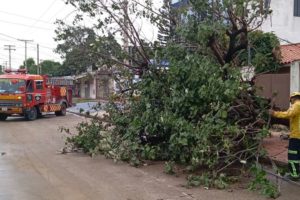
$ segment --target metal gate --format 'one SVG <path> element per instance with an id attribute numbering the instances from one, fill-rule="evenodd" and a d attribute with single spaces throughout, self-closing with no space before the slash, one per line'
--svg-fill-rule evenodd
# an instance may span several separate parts
<path id="1" fill-rule="evenodd" d="M 256 77 L 255 82 L 255 83 L 258 88 L 258 89 L 257 93 L 262 96 L 268 98 L 272 98 L 273 95 L 274 102 L 276 106 L 282 109 L 286 109 L 289 108 L 290 102 L 289 104 L 290 86 L 290 73 L 288 72 L 284 72 L 286 73 L 266 74 L 260 75 Z"/>
<path id="2" fill-rule="evenodd" d="M 97 79 L 97 86 L 96 91 L 97 89 L 96 93 L 97 99 L 108 99 L 110 94 L 109 85 L 109 79 L 104 78 L 102 79 Z"/>
<path id="3" fill-rule="evenodd" d="M 84 84 L 85 94 L 85 98 L 90 98 L 90 85 L 89 81 L 85 81 Z"/>

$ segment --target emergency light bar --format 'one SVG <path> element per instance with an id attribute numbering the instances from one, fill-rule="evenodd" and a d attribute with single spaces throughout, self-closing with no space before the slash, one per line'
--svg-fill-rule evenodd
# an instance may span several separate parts
<path id="1" fill-rule="evenodd" d="M 27 70 L 25 69 L 16 69 L 18 70 L 5 69 L 5 71 L 4 69 L 5 73 L 13 73 L 26 74 L 27 72 Z"/>

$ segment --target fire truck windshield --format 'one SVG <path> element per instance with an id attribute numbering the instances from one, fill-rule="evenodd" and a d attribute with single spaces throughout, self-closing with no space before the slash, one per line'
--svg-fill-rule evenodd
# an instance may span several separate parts
<path id="1" fill-rule="evenodd" d="M 0 80 L 0 94 L 8 93 L 13 94 L 19 94 L 24 92 L 25 88 L 25 80 L 17 79 L 13 79 L 3 78 L 1 79 Z"/>

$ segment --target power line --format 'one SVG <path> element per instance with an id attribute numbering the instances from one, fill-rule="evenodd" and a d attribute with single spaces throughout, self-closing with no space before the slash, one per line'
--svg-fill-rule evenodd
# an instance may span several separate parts
<path id="1" fill-rule="evenodd" d="M 281 38 L 277 36 L 278 39 L 289 44 L 293 44 L 296 45 L 296 44 L 286 39 Z"/>
<path id="2" fill-rule="evenodd" d="M 4 39 L 0 38 L 0 41 L 12 42 L 12 40 L 6 39 Z"/>
<path id="3" fill-rule="evenodd" d="M 19 39 L 3 33 L 0 33 L 0 35 L 4 36 L 5 37 L 13 39 L 17 41 L 19 41 Z M 55 48 L 51 47 L 50 47 L 46 45 L 40 45 L 40 47 L 52 50 Z M 35 46 L 37 43 L 34 43 Z"/>
<path id="4" fill-rule="evenodd" d="M 299 43 L 294 43 L 286 39 L 281 38 L 277 36 L 278 39 L 284 42 L 288 43 L 288 45 L 292 45 L 300 50 L 300 48 Z"/>
<path id="5" fill-rule="evenodd" d="M 8 12 L 1 10 L 0 11 L 0 12 L 8 15 L 15 16 L 19 17 L 25 19 L 23 18 L 36 21 L 47 24 L 51 24 L 54 25 L 52 23 L 44 20 L 33 18 L 26 16 L 13 13 Z"/>
<path id="6" fill-rule="evenodd" d="M 9 52 L 9 69 L 11 69 L 11 52 L 12 50 L 16 50 L 14 45 L 4 45 L 5 49 L 3 50 L 8 50 Z"/>
<path id="7" fill-rule="evenodd" d="M 65 9 L 66 5 L 65 3 L 55 14 L 50 17 L 50 20 L 54 18 L 55 17 Z"/>
<path id="8" fill-rule="evenodd" d="M 61 60 L 61 58 L 58 54 L 57 56 L 55 55 L 51 55 L 48 53 L 44 51 L 40 51 L 42 52 L 40 54 L 48 56 L 52 59 L 59 60 Z M 2 35 L 4 37 L 9 38 L 16 41 L 21 41 L 17 38 L 4 33 L 0 33 L 0 35 Z M 44 44 L 45 45 L 40 45 L 40 48 L 46 49 L 53 50 L 56 48 L 54 47 L 50 47 Z M 31 43 L 31 44 L 35 44 L 35 45 L 38 43 Z M 20 55 L 20 57 L 21 57 L 21 54 L 17 54 L 15 55 Z M 19 58 L 17 59 L 20 60 L 21 60 L 21 58 Z M 30 44 L 29 42 L 28 45 L 30 45 Z M 13 58 L 12 60 L 14 60 Z M 24 46 L 23 47 L 24 49 Z"/>
<path id="9" fill-rule="evenodd" d="M 48 30 L 48 31 L 53 29 L 46 28 L 44 27 L 32 26 L 20 23 L 7 21 L 5 20 L 0 20 L 0 22 L 7 23 L 8 24 L 12 24 L 26 27 L 38 29 L 44 30 Z"/>
<path id="10" fill-rule="evenodd" d="M 74 10 L 70 12 L 66 15 L 65 16 L 62 20 L 66 20 L 70 15 L 79 10 L 77 9 Z"/>
<path id="11" fill-rule="evenodd" d="M 21 41 L 25 43 L 25 64 L 24 62 L 25 66 L 26 71 L 27 69 L 27 61 L 26 63 L 27 59 L 27 43 L 29 42 L 33 42 L 33 40 L 19 39 L 19 41 Z"/>
<path id="12" fill-rule="evenodd" d="M 9 38 L 16 40 L 19 40 L 16 38 L 3 33 L 0 33 L 0 35 L 2 35 Z"/>
<path id="13" fill-rule="evenodd" d="M 42 14 L 43 15 L 39 15 L 41 16 L 30 26 L 33 27 L 38 23 L 38 20 L 41 20 L 44 15 L 50 10 L 57 0 L 56 0 L 52 1 L 52 2 Z"/>
<path id="14" fill-rule="evenodd" d="M 55 48 L 49 47 L 42 45 L 40 45 L 40 47 L 52 50 L 56 49 Z"/>
<path id="15" fill-rule="evenodd" d="M 50 47 L 42 43 L 38 43 L 40 47 L 44 47 L 43 48 L 52 50 L 56 48 L 54 47 Z M 35 47 L 33 48 L 36 48 L 36 43 L 34 43 L 31 45 Z"/>

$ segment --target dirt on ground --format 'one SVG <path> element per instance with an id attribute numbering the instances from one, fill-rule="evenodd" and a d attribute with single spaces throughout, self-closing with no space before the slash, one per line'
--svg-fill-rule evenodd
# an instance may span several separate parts
<path id="1" fill-rule="evenodd" d="M 64 146 L 64 140 L 65 136 L 58 131 L 59 126 L 73 127 L 84 118 L 70 114 L 64 117 L 57 117 L 50 115 L 37 120 L 29 122 L 21 118 L 10 118 L 4 122 L 0 122 L 0 200 L 180 200 L 188 199 L 209 200 L 257 200 L 265 198 L 258 194 L 247 190 L 244 187 L 240 188 L 221 190 L 198 188 L 188 189 L 182 186 L 186 183 L 185 176 L 181 175 L 179 177 L 163 174 L 163 163 L 157 163 L 139 168 L 135 168 L 121 162 L 117 163 L 102 156 L 98 156 L 94 158 L 88 156 L 80 153 L 75 153 L 61 154 L 60 151 Z M 300 193 L 299 188 L 283 182 L 282 187 L 282 195 L 278 200 L 294 200 L 299 199 Z"/>

